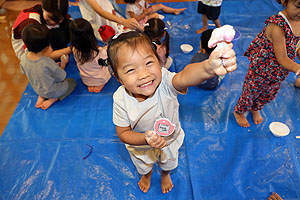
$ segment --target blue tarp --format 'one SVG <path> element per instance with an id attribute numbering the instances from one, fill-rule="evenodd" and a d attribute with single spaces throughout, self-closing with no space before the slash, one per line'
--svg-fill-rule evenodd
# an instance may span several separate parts
<path id="1" fill-rule="evenodd" d="M 171 174 L 174 187 L 170 193 L 162 194 L 160 186 L 160 169 L 155 165 L 150 190 L 145 194 L 140 191 L 137 184 L 140 178 L 130 159 L 124 144 L 119 141 L 112 120 L 112 96 L 119 84 L 113 77 L 99 94 L 89 93 L 81 81 L 72 55 L 66 70 L 69 77 L 76 79 L 78 85 L 74 92 L 63 101 L 56 103 L 46 111 L 34 107 L 37 96 L 29 84 L 0 139 L 0 200 L 19 199 L 105 199 L 179 199 L 197 199 L 201 200 L 230 199 L 246 200 L 251 199 L 266 199 L 272 192 L 276 192 L 286 200 L 300 199 L 300 152 L 299 148 L 300 142 L 295 136 L 300 135 L 299 103 L 300 97 L 300 90 L 294 87 L 295 76 L 292 72 L 283 84 L 276 99 L 267 105 L 261 113 L 264 119 L 263 124 L 255 125 L 250 116 L 247 117 L 251 125 L 248 129 L 238 126 L 233 115 L 233 108 L 242 90 L 242 84 L 250 61 L 242 55 L 251 41 L 262 28 L 266 19 L 282 8 L 273 0 L 223 0 L 220 23 L 233 25 L 241 34 L 235 46 L 238 68 L 235 72 L 226 75 L 218 89 L 209 91 L 194 87 L 189 88 L 188 94 L 180 97 L 180 120 L 187 136 L 179 153 L 179 165 Z M 201 15 L 197 14 L 197 2 L 164 3 L 172 8 L 188 7 L 185 12 L 177 16 L 163 13 L 171 38 L 171 56 L 174 61 L 170 70 L 178 72 L 190 62 L 191 58 L 199 49 L 199 36 L 194 32 L 201 27 Z M 280 138 L 272 136 L 268 125 L 274 121 L 279 121 L 287 124 L 291 131 L 288 136 Z M 178 46 L 183 43 L 189 43 L 195 48 L 190 54 L 183 54 Z M 80 17 L 79 8 L 72 6 L 69 11 L 73 18 Z M 83 159 L 90 151 L 90 145 L 94 150 L 87 159 Z"/>

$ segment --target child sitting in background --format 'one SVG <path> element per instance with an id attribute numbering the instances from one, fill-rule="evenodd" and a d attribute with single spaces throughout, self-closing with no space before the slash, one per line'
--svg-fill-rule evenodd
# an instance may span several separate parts
<path id="1" fill-rule="evenodd" d="M 70 38 L 71 48 L 73 52 L 75 60 L 77 64 L 82 82 L 88 87 L 88 91 L 91 92 L 99 93 L 107 82 L 108 82 L 111 77 L 109 70 L 106 63 L 100 61 L 107 59 L 107 54 L 106 49 L 99 46 L 91 25 L 88 21 L 82 18 L 74 19 L 70 24 Z"/>
<path id="2" fill-rule="evenodd" d="M 149 5 L 148 0 L 125 0 L 123 1 L 127 4 L 126 6 L 126 10 L 125 12 L 126 18 L 135 18 L 141 25 L 145 24 L 147 20 L 154 18 L 158 18 L 159 16 L 157 12 L 161 10 L 166 13 L 171 13 L 177 15 L 187 9 L 185 8 L 181 8 L 177 9 L 166 6 L 160 3 L 161 4 L 156 4 L 151 6 Z"/>
<path id="3" fill-rule="evenodd" d="M 215 48 L 209 48 L 208 46 L 208 42 L 211 37 L 211 35 L 213 31 L 213 29 L 208 29 L 202 33 L 200 41 L 200 50 L 192 57 L 191 62 L 192 63 L 202 62 L 203 61 L 209 59 L 209 57 L 211 53 Z M 204 81 L 200 84 L 197 86 L 203 89 L 211 90 L 216 88 L 220 83 L 224 76 L 216 76 L 212 78 Z"/>
<path id="4" fill-rule="evenodd" d="M 169 35 L 166 29 L 165 24 L 162 20 L 157 18 L 153 18 L 153 19 L 148 20 L 145 27 L 144 28 L 144 33 L 149 37 L 151 41 L 155 43 L 156 47 L 156 50 L 159 56 L 161 66 L 165 67 L 165 68 L 169 69 L 172 63 L 172 59 L 169 55 Z"/>
<path id="5" fill-rule="evenodd" d="M 173 73 L 161 67 L 157 53 L 154 46 L 148 36 L 141 32 L 131 31 L 113 38 L 108 47 L 108 55 L 114 76 L 122 84 L 113 95 L 113 121 L 116 126 L 116 131 L 120 141 L 124 142 L 132 160 L 137 169 L 138 173 L 142 175 L 141 179 L 138 184 L 141 190 L 146 193 L 150 187 L 153 164 L 158 163 L 161 169 L 161 188 L 163 193 L 168 193 L 174 187 L 170 175 L 170 171 L 176 168 L 178 164 L 178 152 L 184 140 L 184 133 L 179 121 L 179 103 L 177 98 L 178 94 L 186 94 L 188 87 L 199 84 L 205 80 L 213 77 L 217 75 L 222 75 L 236 69 L 236 61 L 235 54 L 232 48 L 232 44 L 225 43 L 223 47 L 217 47 L 211 54 L 210 58 L 200 63 L 189 64 L 179 73 Z M 169 136 L 163 137 L 153 133 L 155 122 L 160 120 L 168 122 L 157 127 L 164 127 L 168 130 L 173 130 Z M 215 74 L 218 72 L 222 72 L 222 74 Z"/>
<path id="6" fill-rule="evenodd" d="M 286 79 L 290 72 L 295 72 L 299 77 L 300 71 L 300 65 L 295 62 L 295 59 L 298 52 L 296 51 L 297 45 L 300 39 L 300 22 L 299 18 L 300 8 L 300 0 L 276 0 L 286 8 L 277 14 L 270 17 L 266 20 L 264 28 L 253 40 L 244 54 L 244 56 L 247 56 L 250 62 L 249 68 L 244 81 L 242 93 L 234 109 L 234 115 L 238 124 L 243 127 L 249 127 L 250 125 L 244 114 L 249 110 L 252 115 L 252 117 L 255 124 L 262 124 L 263 119 L 259 112 L 263 108 L 265 104 L 271 102 L 276 96 L 280 88 L 282 82 Z"/>
<path id="7" fill-rule="evenodd" d="M 21 12 L 15 21 L 12 30 L 12 45 L 16 55 L 20 61 L 22 55 L 25 53 L 24 43 L 21 37 L 22 30 L 29 24 L 42 24 L 48 27 L 49 31 L 51 47 L 54 51 L 51 51 L 51 54 L 47 56 L 55 60 L 59 59 L 62 55 L 66 55 L 71 52 L 69 47 L 67 47 L 69 40 L 69 32 L 68 28 L 71 18 L 68 14 L 68 9 L 69 7 L 68 0 L 42 0 L 41 3 L 31 8 L 25 9 Z"/>
<path id="8" fill-rule="evenodd" d="M 62 56 L 61 67 L 52 59 L 46 56 L 52 51 L 50 44 L 49 29 L 48 31 L 47 27 L 41 24 L 30 24 L 25 27 L 22 32 L 22 38 L 27 48 L 29 50 L 22 55 L 20 65 L 21 69 L 26 75 L 29 81 L 35 92 L 39 95 L 36 104 L 36 108 L 41 108 L 45 111 L 47 109 L 58 100 L 62 101 L 62 100 L 72 92 L 76 86 L 76 81 L 73 79 L 66 79 L 66 73 L 64 70 L 67 60 Z"/>

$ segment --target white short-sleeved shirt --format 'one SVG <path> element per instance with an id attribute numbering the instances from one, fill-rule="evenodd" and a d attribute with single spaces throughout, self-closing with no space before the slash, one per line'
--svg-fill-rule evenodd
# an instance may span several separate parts
<path id="1" fill-rule="evenodd" d="M 156 120 L 162 118 L 168 118 L 176 126 L 175 130 L 173 134 L 165 138 L 168 144 L 170 144 L 177 139 L 180 134 L 184 136 L 184 132 L 181 126 L 179 120 L 179 103 L 177 99 L 177 94 L 185 94 L 187 90 L 182 93 L 178 91 L 173 87 L 172 82 L 173 77 L 177 73 L 173 73 L 162 67 L 162 80 L 159 86 L 153 96 L 149 98 L 142 102 L 138 102 L 134 97 L 129 95 L 125 90 L 124 86 L 120 86 L 114 94 L 113 97 L 114 101 L 113 108 L 113 121 L 116 126 L 125 127 L 130 126 L 133 130 L 137 132 L 144 133 L 148 130 L 153 130 L 153 127 Z M 148 145 L 141 146 L 127 145 L 139 148 L 145 147 L 146 149 L 151 147 Z"/>
<path id="2" fill-rule="evenodd" d="M 104 25 L 108 25 L 112 27 L 115 30 L 116 34 L 128 31 L 130 29 L 124 29 L 124 26 L 115 22 L 109 20 L 101 16 L 93 10 L 86 0 L 80 0 L 78 4 L 79 6 L 80 11 L 83 18 L 90 22 L 93 28 L 94 32 L 95 35 L 98 40 L 102 41 L 102 39 L 98 31 L 99 27 Z M 96 0 L 96 1 L 101 8 L 106 11 L 119 17 L 122 17 L 117 12 L 116 13 L 112 4 L 109 0 Z"/>
<path id="3" fill-rule="evenodd" d="M 131 18 L 129 12 L 133 12 L 134 14 L 139 16 L 142 15 L 143 11 L 145 7 L 145 0 L 140 0 L 139 5 L 142 7 L 140 8 L 134 4 L 127 4 L 126 7 L 125 14 L 126 18 Z"/>
<path id="4" fill-rule="evenodd" d="M 204 4 L 210 6 L 216 7 L 221 6 L 223 0 L 198 0 L 200 1 Z"/>

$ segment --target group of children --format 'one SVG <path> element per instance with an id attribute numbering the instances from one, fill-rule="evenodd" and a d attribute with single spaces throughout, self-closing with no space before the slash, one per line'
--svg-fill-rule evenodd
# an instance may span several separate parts
<path id="1" fill-rule="evenodd" d="M 40 6 L 24 10 L 16 21 L 13 30 L 13 44 L 20 61 L 21 69 L 27 76 L 33 88 L 39 96 L 36 104 L 37 108 L 47 109 L 58 100 L 62 100 L 74 90 L 76 83 L 73 79 L 67 79 L 64 69 L 68 61 L 68 53 L 73 53 L 83 82 L 87 87 L 89 92 L 100 92 L 112 75 L 122 84 L 113 95 L 113 121 L 116 127 L 116 131 L 121 141 L 125 143 L 130 156 L 138 171 L 142 176 L 138 184 L 142 192 L 147 192 L 150 186 L 153 164 L 158 163 L 161 169 L 161 187 L 163 193 L 168 193 L 174 187 L 169 172 L 178 166 L 178 152 L 184 140 L 184 133 L 179 120 L 179 103 L 176 97 L 180 94 L 186 94 L 188 87 L 197 85 L 206 89 L 212 89 L 217 86 L 224 75 L 235 70 L 237 66 L 235 53 L 230 42 L 223 37 L 224 33 L 215 38 L 212 30 L 204 26 L 202 31 L 200 51 L 193 57 L 192 62 L 185 67 L 181 72 L 175 73 L 168 70 L 170 65 L 169 48 L 169 35 L 164 22 L 154 14 L 159 9 L 169 13 L 180 14 L 186 8 L 174 9 L 161 5 L 157 6 L 153 5 L 151 10 L 145 0 L 127 1 L 138 8 L 139 12 L 135 9 L 126 9 L 133 22 L 146 19 L 143 31 L 128 30 L 111 38 L 107 46 L 103 47 L 99 46 L 93 25 L 87 20 L 82 18 L 71 20 L 67 13 L 66 0 L 43 0 Z M 259 112 L 264 105 L 275 98 L 281 83 L 291 71 L 300 76 L 300 65 L 293 61 L 297 55 L 296 47 L 300 39 L 300 0 L 278 0 L 285 8 L 282 12 L 269 18 L 265 27 L 252 42 L 244 55 L 249 58 L 250 64 L 245 80 L 242 93 L 234 109 L 234 115 L 239 125 L 245 127 L 250 126 L 244 115 L 245 111 L 251 111 L 255 124 L 260 124 L 263 120 Z M 218 5 L 218 9 L 209 10 L 208 0 L 199 2 L 199 12 L 204 14 L 203 20 L 212 19 L 219 27 L 218 16 L 212 13 L 220 10 L 220 1 L 212 1 Z M 61 35 L 66 41 L 70 40 L 70 47 L 65 41 L 60 48 L 55 47 L 57 39 L 61 39 Z M 217 43 L 224 43 L 209 49 L 208 39 L 215 39 Z M 167 136 L 159 136 L 158 132 L 168 132 Z M 60 65 L 54 61 L 61 58 Z M 133 29 L 140 27 L 134 23 Z M 23 42 L 27 50 L 23 51 Z M 94 0 L 86 0 L 88 4 Z"/>

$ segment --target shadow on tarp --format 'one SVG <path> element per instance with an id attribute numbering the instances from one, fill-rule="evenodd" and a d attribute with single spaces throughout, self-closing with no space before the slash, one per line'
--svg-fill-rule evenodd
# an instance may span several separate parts
<path id="1" fill-rule="evenodd" d="M 295 75 L 291 74 L 283 83 L 276 99 L 266 106 L 261 113 L 264 118 L 262 125 L 254 125 L 251 116 L 247 116 L 251 126 L 250 128 L 243 128 L 238 126 L 232 114 L 236 101 L 241 93 L 242 85 L 249 63 L 248 59 L 242 56 L 251 41 L 262 28 L 266 19 L 279 10 L 274 1 L 264 0 L 245 1 L 223 0 L 220 23 L 233 25 L 240 33 L 240 37 L 235 46 L 238 68 L 235 72 L 226 75 L 218 89 L 209 91 L 191 86 L 187 95 L 179 96 L 180 106 L 180 119 L 186 134 L 185 141 L 179 153 L 179 165 L 171 174 L 174 187 L 170 193 L 163 195 L 160 188 L 160 170 L 155 164 L 151 187 L 147 194 L 143 194 L 138 188 L 137 183 L 140 177 L 132 163 L 124 144 L 119 141 L 112 120 L 112 96 L 119 84 L 113 77 L 99 94 L 89 93 L 81 81 L 72 55 L 66 73 L 77 81 L 77 87 L 73 93 L 63 101 L 55 103 L 48 111 L 34 108 L 37 96 L 29 84 L 26 89 L 0 140 L 0 199 L 131 199 L 239 199 L 265 199 L 273 192 L 277 192 L 284 200 L 300 198 L 300 180 L 299 151 L 300 141 L 294 137 L 300 135 L 299 110 L 300 90 L 294 87 Z M 172 7 L 188 7 L 184 13 L 177 16 L 166 14 L 164 21 L 169 23 L 168 28 L 171 38 L 171 55 L 174 62 L 169 70 L 179 72 L 190 62 L 191 58 L 199 49 L 200 36 L 194 32 L 201 27 L 201 15 L 196 13 L 197 2 L 164 3 Z M 274 137 L 268 129 L 269 124 L 274 121 L 279 121 L 288 125 L 291 131 L 288 136 L 280 138 Z M 195 48 L 190 54 L 183 54 L 180 49 L 181 43 L 189 43 Z M 80 16 L 78 8 L 71 6 L 70 12 L 74 19 Z M 90 153 L 89 157 L 82 159 Z"/>

